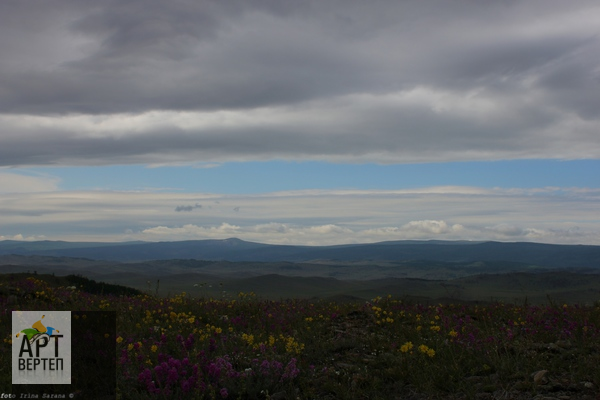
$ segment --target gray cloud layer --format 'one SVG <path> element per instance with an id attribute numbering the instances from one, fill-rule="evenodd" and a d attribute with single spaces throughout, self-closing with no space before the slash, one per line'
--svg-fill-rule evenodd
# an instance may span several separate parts
<path id="1" fill-rule="evenodd" d="M 98 2 L 75 0 L 30 1 L 8 0 L 0 2 L 0 137 L 0 165 L 94 165 L 118 163 L 168 163 L 280 158 L 349 161 L 407 162 L 525 158 L 600 158 L 600 137 L 600 8 L 596 1 L 452 1 L 334 0 L 287 2 L 271 0 L 205 1 L 156 1 L 126 0 Z"/>

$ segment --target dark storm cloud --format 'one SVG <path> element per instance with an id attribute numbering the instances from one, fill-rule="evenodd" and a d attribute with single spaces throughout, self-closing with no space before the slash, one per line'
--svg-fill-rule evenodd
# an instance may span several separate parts
<path id="1" fill-rule="evenodd" d="M 474 153 L 471 157 L 508 158 L 516 153 L 528 157 L 541 157 L 548 152 L 560 157 L 575 157 L 593 149 L 587 142 L 565 144 L 561 141 L 541 143 L 529 143 L 536 135 L 522 136 L 524 131 L 552 127 L 556 116 L 518 103 L 514 106 L 506 105 L 511 116 L 510 120 L 503 120 L 502 115 L 486 115 L 486 110 L 478 111 L 483 115 L 478 119 L 472 120 L 461 118 L 462 109 L 455 113 L 432 110 L 417 103 L 399 106 L 394 99 L 374 105 L 364 105 L 359 98 L 341 115 L 335 103 L 325 110 L 319 105 L 315 105 L 317 116 L 294 110 L 265 125 L 245 125 L 242 121 L 231 126 L 194 126 L 184 129 L 176 125 L 182 117 L 178 114 L 168 114 L 156 125 L 142 116 L 139 123 L 132 124 L 144 134 L 128 134 L 130 123 L 124 122 L 124 127 L 105 136 L 92 132 L 77 132 L 77 117 L 73 117 L 72 125 L 64 123 L 63 130 L 47 130 L 44 135 L 37 135 L 37 131 L 24 123 L 14 133 L 1 139 L 5 145 L 0 148 L 0 165 L 79 164 L 105 165 L 112 164 L 185 162 L 191 160 L 216 161 L 224 159 L 269 159 L 281 157 L 292 159 L 322 158 L 361 161 L 377 154 L 377 160 L 386 163 L 413 161 L 440 161 L 440 143 L 444 144 L 443 152 L 446 160 L 460 160 Z M 417 93 L 414 97 L 427 97 L 429 93 Z M 258 119 L 266 118 L 263 113 Z"/>
<path id="2" fill-rule="evenodd" d="M 286 2 L 272 0 L 196 1 L 121 0 L 101 2 L 66 0 L 28 2 L 9 0 L 0 3 L 0 165 L 148 163 L 285 158 L 303 159 L 374 160 L 385 162 L 439 161 L 463 159 L 556 158 L 600 157 L 598 139 L 600 99 L 600 10 L 595 1 L 449 1 L 337 0 Z"/>
<path id="3" fill-rule="evenodd" d="M 201 208 L 202 208 L 202 205 L 197 203 L 194 205 L 189 205 L 181 206 L 177 206 L 175 209 L 176 212 L 190 212 L 196 209 Z"/>
<path id="4" fill-rule="evenodd" d="M 5 111 L 16 113 L 100 113 L 141 112 L 154 109 L 185 110 L 256 106 L 301 100 L 325 94 L 350 82 L 346 78 L 340 81 L 339 68 L 357 69 L 342 58 L 329 54 L 331 48 L 316 47 L 318 36 L 310 34 L 301 35 L 305 24 L 295 22 L 297 32 L 287 32 L 286 20 L 299 6 L 272 1 L 204 1 L 174 2 L 134 1 L 103 2 L 101 7 L 91 5 L 76 15 L 69 13 L 67 17 L 55 17 L 59 29 L 42 21 L 38 35 L 30 34 L 28 40 L 19 39 L 19 26 L 7 26 L 15 39 L 7 41 L 14 55 L 27 61 L 27 68 L 8 68 L 1 76 L 4 96 L 0 96 L 0 104 Z M 44 56 L 36 58 L 32 51 L 48 42 L 48 35 L 55 35 L 54 47 L 60 53 L 61 41 L 67 37 L 80 44 L 49 66 L 44 66 Z M 4 20 L 15 14 L 37 14 L 39 19 L 45 18 L 45 10 L 25 9 L 4 4 Z M 272 31 L 259 25 L 263 22 L 271 26 Z"/>

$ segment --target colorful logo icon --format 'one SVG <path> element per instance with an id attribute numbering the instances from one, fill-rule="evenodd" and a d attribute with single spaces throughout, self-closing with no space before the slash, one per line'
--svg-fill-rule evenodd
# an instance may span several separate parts
<path id="1" fill-rule="evenodd" d="M 44 326 L 41 320 L 45 318 L 45 315 L 42 315 L 41 319 L 34 323 L 31 328 L 24 329 L 15 335 L 18 339 L 21 333 L 25 334 L 30 344 L 32 344 L 36 341 L 43 337 L 44 335 L 48 338 L 52 337 L 54 330 L 58 333 L 61 332 L 53 327 L 48 327 Z"/>

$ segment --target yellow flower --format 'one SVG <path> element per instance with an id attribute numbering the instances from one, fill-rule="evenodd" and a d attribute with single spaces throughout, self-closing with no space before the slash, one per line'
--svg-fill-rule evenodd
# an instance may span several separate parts
<path id="1" fill-rule="evenodd" d="M 454 338 L 458 336 L 458 334 L 455 330 L 451 330 L 448 335 Z"/>
<path id="2" fill-rule="evenodd" d="M 430 357 L 434 357 L 435 353 L 435 350 L 423 344 L 418 347 L 419 351 L 429 356 Z"/>
<path id="3" fill-rule="evenodd" d="M 118 337 L 117 337 L 116 341 L 117 343 L 121 343 L 123 340 L 124 339 L 120 336 Z"/>
<path id="4" fill-rule="evenodd" d="M 249 335 L 244 333 L 243 335 L 242 333 L 242 339 L 248 343 L 248 345 L 252 345 L 254 342 L 254 335 Z"/>
<path id="5" fill-rule="evenodd" d="M 128 351 L 131 351 L 133 349 L 134 345 L 131 343 L 127 345 L 129 346 L 127 347 Z"/>
<path id="6" fill-rule="evenodd" d="M 400 347 L 400 351 L 404 353 L 409 352 L 413 347 L 413 343 L 411 342 L 407 342 Z"/>
<path id="7" fill-rule="evenodd" d="M 151 351 L 154 352 L 156 352 L 158 349 L 157 345 L 152 345 L 151 347 Z"/>

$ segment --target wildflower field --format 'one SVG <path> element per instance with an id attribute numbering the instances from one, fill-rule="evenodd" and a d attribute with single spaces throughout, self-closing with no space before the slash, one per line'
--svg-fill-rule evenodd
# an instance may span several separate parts
<path id="1" fill-rule="evenodd" d="M 133 295 L 91 294 L 78 287 L 54 286 L 39 277 L 24 277 L 10 281 L 11 290 L 21 293 L 16 299 L 3 294 L 0 300 L 0 322 L 3 342 L 0 348 L 0 391 L 10 391 L 10 344 L 14 337 L 10 330 L 11 310 L 117 311 L 117 332 L 98 332 L 108 346 L 116 346 L 117 390 L 119 399 L 331 399 L 532 398 L 595 399 L 600 380 L 600 307 L 549 303 L 542 305 L 490 303 L 486 304 L 417 304 L 383 294 L 369 301 L 342 302 L 290 299 L 276 301 L 259 298 L 252 293 L 240 293 L 217 299 L 196 297 L 183 293 L 167 298 L 144 294 Z"/>

